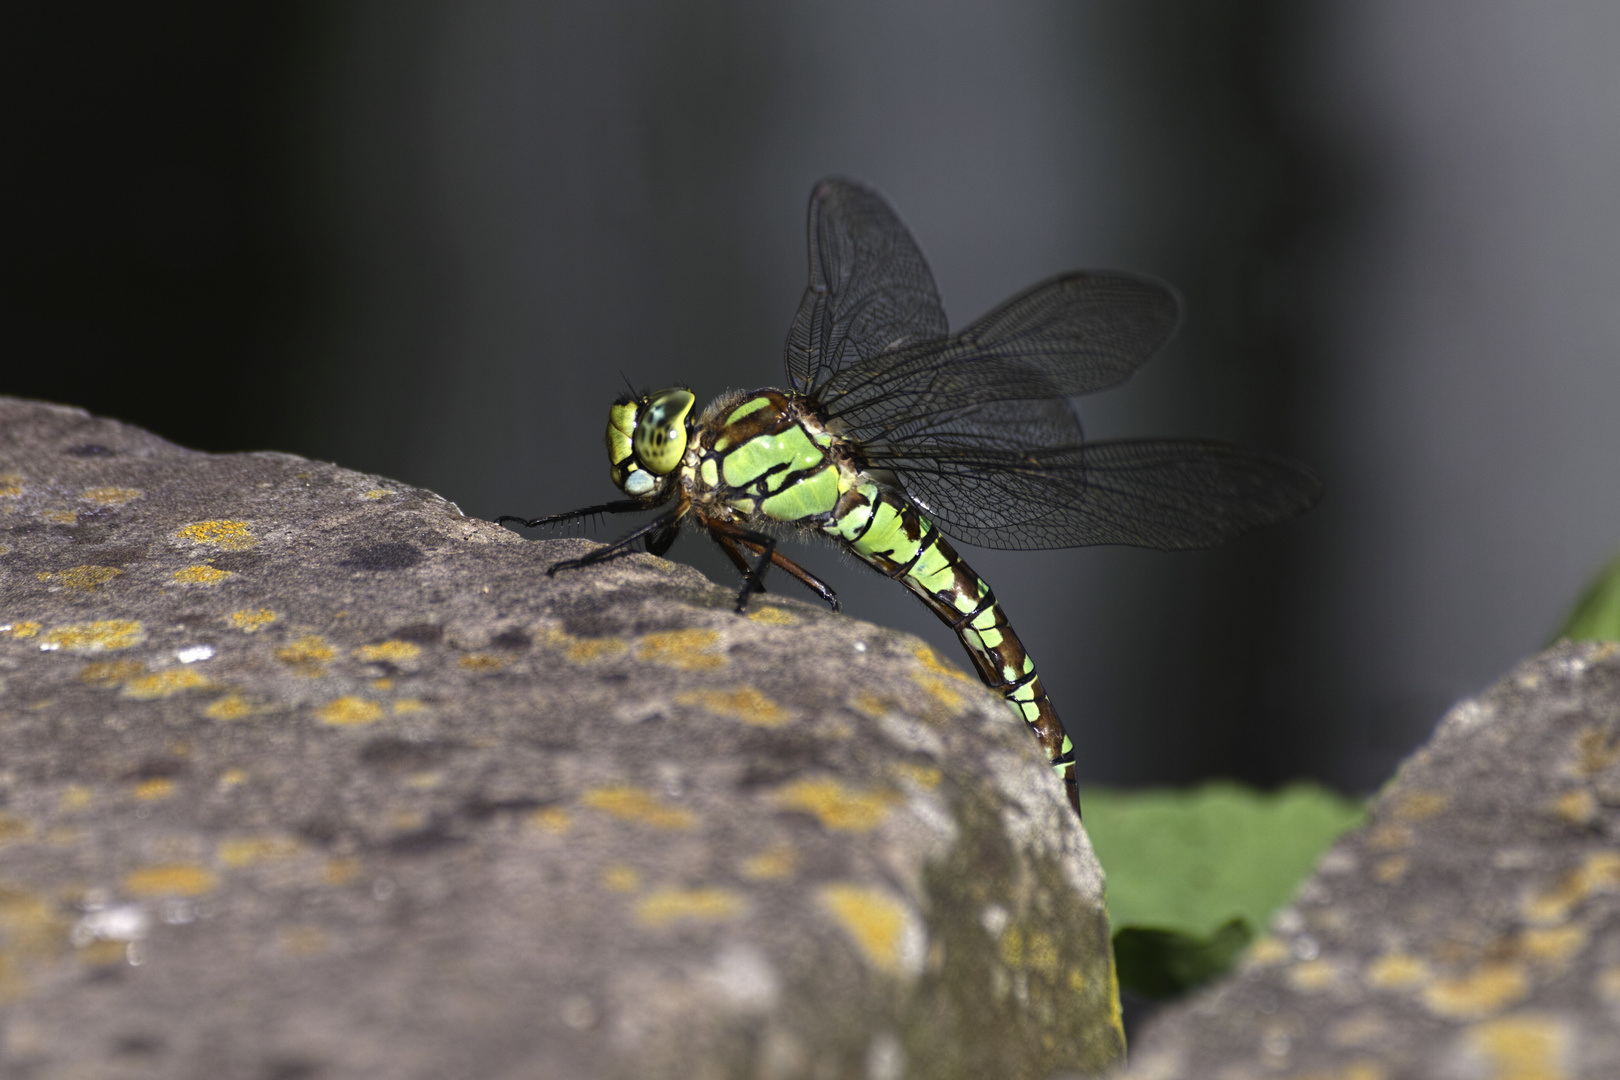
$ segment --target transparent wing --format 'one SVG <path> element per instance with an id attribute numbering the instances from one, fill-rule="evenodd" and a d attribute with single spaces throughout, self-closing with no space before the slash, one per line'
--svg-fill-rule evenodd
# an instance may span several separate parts
<path id="1" fill-rule="evenodd" d="M 1224 443 L 1196 440 L 1133 440 L 1103 441 L 1041 452 L 1009 450 L 966 438 L 953 450 L 938 445 L 919 455 L 899 447 L 873 457 L 872 465 L 897 470 L 909 494 L 947 534 L 977 546 L 1004 549 L 1042 549 L 1105 544 L 1120 544 L 1170 550 L 1206 547 L 1305 512 L 1321 498 L 1319 478 L 1298 463 Z"/>
<path id="2" fill-rule="evenodd" d="M 921 341 L 944 339 L 948 327 L 929 268 L 908 231 L 881 196 L 851 181 L 833 178 L 821 181 L 812 192 L 808 220 L 810 280 L 789 333 L 785 354 L 786 375 L 793 389 L 809 393 L 848 362 L 874 358 L 880 353 Z"/>

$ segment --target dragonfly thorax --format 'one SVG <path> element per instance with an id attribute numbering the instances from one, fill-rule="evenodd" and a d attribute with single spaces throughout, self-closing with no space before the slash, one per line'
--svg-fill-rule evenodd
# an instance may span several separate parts
<path id="1" fill-rule="evenodd" d="M 628 495 L 643 499 L 654 494 L 679 464 L 686 451 L 691 431 L 690 419 L 695 397 L 685 388 L 672 388 L 654 394 L 622 397 L 611 406 L 606 436 L 613 482 Z"/>

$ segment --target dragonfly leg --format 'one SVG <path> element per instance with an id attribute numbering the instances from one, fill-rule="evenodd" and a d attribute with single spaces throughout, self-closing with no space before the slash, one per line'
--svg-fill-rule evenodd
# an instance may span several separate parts
<path id="1" fill-rule="evenodd" d="M 828 603 L 832 611 L 836 612 L 840 611 L 840 604 L 833 589 L 820 579 L 778 551 L 773 550 L 770 557 L 772 563 L 788 573 L 820 597 L 823 601 Z"/>
<path id="2" fill-rule="evenodd" d="M 738 545 L 737 541 L 728 535 L 716 532 L 711 534 L 722 549 L 740 573 L 746 576 L 750 571 L 750 566 Z M 755 582 L 755 591 L 763 593 L 765 589 L 762 582 Z"/>
<path id="3" fill-rule="evenodd" d="M 603 513 L 627 513 L 651 508 L 645 503 L 638 500 L 618 500 L 613 502 L 582 508 L 559 514 L 530 519 L 512 515 L 502 515 L 496 519 L 496 524 L 503 524 L 509 521 L 517 522 L 524 527 L 531 528 L 592 516 Z"/>
<path id="4" fill-rule="evenodd" d="M 645 524 L 608 546 L 597 549 L 580 558 L 565 560 L 549 567 L 546 572 L 548 576 L 554 575 L 558 570 L 579 568 L 629 553 L 636 541 L 647 536 L 649 545 L 661 542 L 666 550 L 669 543 L 663 541 L 672 532 L 685 510 L 685 506 L 679 506 L 669 512 Z"/>
<path id="5" fill-rule="evenodd" d="M 759 558 L 752 566 L 746 568 L 735 611 L 739 614 L 744 613 L 751 592 L 764 592 L 763 581 L 764 573 L 774 561 L 776 538 L 768 534 L 745 529 L 733 523 L 712 521 L 705 522 L 712 535 L 727 537 L 752 549 Z M 746 566 L 747 562 L 745 558 L 741 561 Z"/>

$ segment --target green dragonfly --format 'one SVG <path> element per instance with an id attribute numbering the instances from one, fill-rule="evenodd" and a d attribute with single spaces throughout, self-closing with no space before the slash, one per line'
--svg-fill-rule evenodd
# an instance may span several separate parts
<path id="1" fill-rule="evenodd" d="M 1000 550 L 1123 544 L 1169 550 L 1205 547 L 1301 513 L 1319 500 L 1321 484 L 1309 470 L 1291 461 L 1219 442 L 1181 439 L 1086 441 L 1069 397 L 1120 385 L 1171 336 L 1179 320 L 1178 297 L 1159 281 L 1111 272 L 1073 272 L 1033 287 L 952 336 L 928 266 L 908 231 L 880 195 L 846 179 L 818 183 L 808 209 L 810 281 L 788 335 L 785 361 L 788 386 L 726 394 L 695 415 L 696 396 L 685 387 L 621 395 L 610 408 L 606 437 L 613 482 L 630 498 L 535 519 L 501 516 L 527 527 L 674 505 L 613 544 L 553 565 L 547 573 L 588 566 L 642 546 L 655 555 L 666 553 L 683 524 L 694 523 L 713 538 L 743 575 L 735 610 L 741 613 L 774 564 L 838 609 L 833 589 L 778 551 L 778 533 L 786 525 L 830 537 L 887 577 L 900 581 L 958 635 L 980 677 L 1028 723 L 1079 812 L 1073 747 L 1030 658 L 993 593 L 945 537 Z"/>

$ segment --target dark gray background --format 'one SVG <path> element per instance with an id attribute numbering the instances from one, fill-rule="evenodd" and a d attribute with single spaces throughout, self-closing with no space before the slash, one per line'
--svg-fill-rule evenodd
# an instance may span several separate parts
<path id="1" fill-rule="evenodd" d="M 9 6 L 0 17 L 4 200 L 0 228 L 0 391 L 81 404 L 205 450 L 284 449 L 432 487 L 474 514 L 547 513 L 613 497 L 600 433 L 623 374 L 642 387 L 687 381 L 700 393 L 780 383 L 781 345 L 805 278 L 803 211 L 813 180 L 833 172 L 863 179 L 888 194 L 930 258 L 954 326 L 1037 280 L 1071 267 L 1121 267 L 1163 276 L 1187 296 L 1184 332 L 1129 388 L 1080 405 L 1091 434 L 1216 435 L 1299 456 L 1322 472 L 1329 494 L 1309 517 L 1214 552 L 1176 555 L 1113 549 L 968 555 L 1003 599 L 1078 741 L 1083 779 L 1167 783 L 1225 774 L 1268 784 L 1306 775 L 1365 791 L 1425 734 L 1446 704 L 1540 646 L 1620 536 L 1617 339 L 1620 335 L 1620 7 L 1596 3 L 1191 0 L 1040 3 L 377 3 Z M 952 638 L 900 590 L 820 545 L 796 553 L 837 587 L 851 614 L 919 632 L 953 656 Z M 693 536 L 670 553 L 724 578 L 725 563 Z"/>

